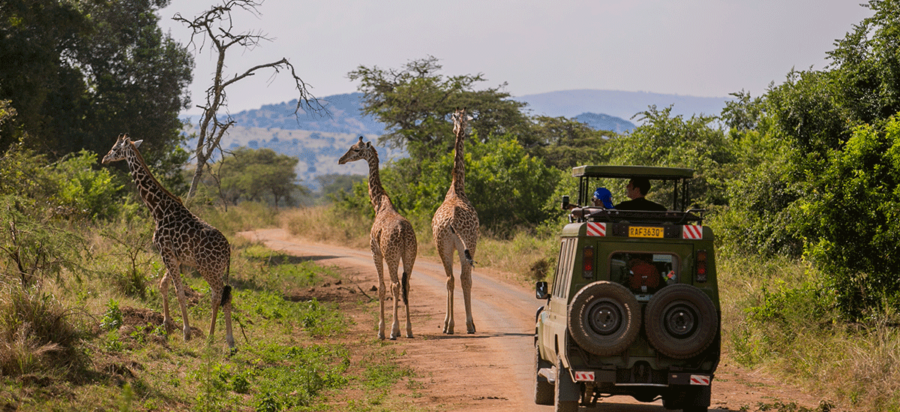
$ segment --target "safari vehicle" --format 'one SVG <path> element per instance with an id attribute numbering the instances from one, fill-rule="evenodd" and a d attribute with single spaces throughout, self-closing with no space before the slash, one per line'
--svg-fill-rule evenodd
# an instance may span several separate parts
<path id="1" fill-rule="evenodd" d="M 686 209 L 689 203 L 688 182 L 694 175 L 691 169 L 632 166 L 581 166 L 573 169 L 573 175 L 579 179 L 578 205 L 590 205 L 590 197 L 600 178 L 649 178 L 657 190 L 665 191 L 673 204 L 666 212 L 616 210 L 590 206 L 569 208 L 567 196 L 563 198 L 563 208 L 570 211 L 569 222 L 562 230 L 560 252 L 552 288 L 545 282 L 537 282 L 536 298 L 548 301 L 538 311 L 536 318 L 534 399 L 536 404 L 555 405 L 555 411 L 576 411 L 579 405 L 593 407 L 600 398 L 616 395 L 627 395 L 645 403 L 661 399 L 665 408 L 706 412 L 710 403 L 711 385 L 720 357 L 720 315 L 712 229 L 702 226 L 704 210 Z"/>

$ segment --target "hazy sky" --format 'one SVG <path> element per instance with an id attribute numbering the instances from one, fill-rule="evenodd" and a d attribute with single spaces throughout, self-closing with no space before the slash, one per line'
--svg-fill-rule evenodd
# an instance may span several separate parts
<path id="1" fill-rule="evenodd" d="M 619 0 L 549 1 L 462 0 L 454 1 L 400 0 L 361 1 L 337 0 L 318 1 L 268 0 L 259 9 L 259 17 L 243 11 L 234 12 L 236 31 L 261 31 L 273 40 L 254 50 L 232 49 L 226 59 L 228 76 L 243 72 L 252 66 L 288 58 L 316 97 L 355 92 L 358 85 L 347 78 L 347 73 L 359 67 L 399 68 L 409 61 L 432 55 L 440 60 L 443 75 L 483 74 L 487 81 L 478 88 L 495 87 L 507 81 L 506 91 L 515 96 L 574 89 L 637 91 L 721 98 L 743 89 L 755 96 L 762 94 L 771 82 L 781 83 L 790 69 L 823 69 L 828 63 L 826 52 L 854 26 L 873 13 L 857 0 Z M 270 70 L 235 84 L 229 91 L 229 109 L 231 113 L 297 98 L 290 76 L 283 73 L 273 77 Z M 209 0 L 173 0 L 170 6 L 161 10 L 161 26 L 186 45 L 191 32 L 170 18 L 178 12 L 190 19 L 214 3 Z M 206 46 L 197 56 L 191 95 L 194 106 L 205 101 L 205 90 L 211 83 L 215 59 Z"/>

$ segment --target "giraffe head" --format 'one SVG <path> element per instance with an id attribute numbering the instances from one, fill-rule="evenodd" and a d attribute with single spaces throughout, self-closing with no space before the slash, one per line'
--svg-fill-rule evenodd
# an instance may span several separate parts
<path id="1" fill-rule="evenodd" d="M 142 142 L 142 140 L 132 142 L 127 134 L 120 134 L 115 144 L 101 162 L 102 164 L 106 164 L 117 161 L 124 160 L 126 156 L 126 150 L 132 143 L 136 149 Z"/>
<path id="2" fill-rule="evenodd" d="M 354 144 L 350 148 L 339 160 L 339 164 L 342 165 L 349 162 L 364 159 L 368 159 L 375 150 L 371 143 L 372 142 L 363 142 L 363 137 L 360 135 L 358 143 Z"/>

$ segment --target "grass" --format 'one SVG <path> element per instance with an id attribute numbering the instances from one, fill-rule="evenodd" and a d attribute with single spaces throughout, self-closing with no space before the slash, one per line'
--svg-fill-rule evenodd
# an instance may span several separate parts
<path id="1" fill-rule="evenodd" d="M 181 315 L 172 287 L 168 297 L 161 297 L 157 285 L 165 270 L 158 255 L 148 245 L 146 233 L 153 224 L 139 218 L 109 222 L 72 224 L 68 229 L 83 241 L 87 253 L 24 287 L 19 277 L 0 273 L 0 410 L 54 411 L 59 410 L 194 411 L 326 411 L 333 410 L 370 411 L 415 409 L 410 398 L 388 396 L 391 386 L 409 387 L 417 379 L 411 370 L 397 365 L 394 351 L 371 340 L 370 330 L 355 324 L 346 311 L 374 311 L 371 301 L 319 301 L 314 298 L 298 298 L 291 293 L 342 279 L 338 271 L 286 256 L 233 235 L 236 231 L 276 224 L 274 212 L 254 204 L 222 211 L 200 208 L 203 219 L 218 226 L 230 239 L 233 247 L 230 282 L 234 288 L 232 315 L 237 351 L 229 354 L 224 345 L 224 321 L 220 311 L 211 345 L 206 343 L 210 316 L 209 285 L 193 271 L 184 272 L 184 282 L 193 292 L 188 294 L 193 339 L 186 342 L 181 338 Z M 163 299 L 167 299 L 177 328 L 170 337 L 160 323 Z"/>
<path id="2" fill-rule="evenodd" d="M 66 232 L 59 245 L 26 250 L 34 260 L 40 253 L 71 249 L 33 271 L 27 278 L 0 271 L 0 400 L 0 410 L 78 410 L 88 405 L 98 410 L 166 411 L 171 410 L 325 411 L 330 410 L 367 411 L 415 410 L 423 379 L 396 361 L 401 354 L 373 339 L 369 321 L 357 326 L 347 313 L 375 313 L 375 303 L 364 300 L 333 302 L 304 297 L 304 290 L 341 279 L 338 272 L 273 251 L 234 235 L 237 231 L 280 225 L 295 234 L 325 242 L 367 248 L 370 219 L 336 215 L 333 209 L 322 207 L 276 213 L 257 204 L 222 210 L 200 209 L 203 218 L 223 230 L 233 243 L 231 283 L 234 287 L 234 333 L 239 350 L 231 356 L 223 348 L 224 321 L 220 315 L 212 345 L 205 344 L 211 310 L 207 284 L 193 271 L 182 276 L 192 290 L 189 314 L 196 336 L 184 343 L 179 329 L 170 337 L 160 324 L 163 299 L 168 299 L 176 325 L 183 323 L 174 293 L 161 297 L 157 285 L 165 270 L 149 243 L 153 223 L 138 214 L 127 219 L 97 223 L 62 222 L 61 229 L 48 229 L 46 233 Z M 723 316 L 723 346 L 727 358 L 808 389 L 827 400 L 814 411 L 836 410 L 832 403 L 860 411 L 900 411 L 900 315 L 887 309 L 873 315 L 869 324 L 848 324 L 832 312 L 817 280 L 824 276 L 800 261 L 777 257 L 764 258 L 730 253 L 722 248 L 717 256 Z M 543 235 L 523 230 L 505 239 L 483 231 L 475 257 L 478 266 L 513 272 L 522 283 L 545 277 L 554 265 L 557 241 L 554 234 Z M 420 256 L 435 256 L 428 223 L 417 223 Z M 746 410 L 799 411 L 809 410 L 790 403 L 757 404 Z"/>
<path id="3" fill-rule="evenodd" d="M 843 321 L 828 306 L 828 296 L 821 293 L 816 281 L 823 276 L 804 262 L 780 257 L 766 258 L 728 255 L 719 258 L 719 266 L 724 345 L 727 356 L 745 366 L 769 373 L 793 384 L 801 386 L 827 400 L 818 410 L 831 410 L 833 402 L 858 411 L 900 411 L 900 331 L 897 327 L 900 317 L 887 309 L 879 316 L 880 321 L 869 324 L 854 324 Z M 782 405 L 776 408 L 758 410 L 801 410 Z"/>
<path id="4" fill-rule="evenodd" d="M 747 367 L 762 370 L 785 381 L 802 387 L 824 399 L 815 411 L 836 410 L 835 403 L 861 411 L 900 411 L 900 315 L 887 310 L 875 317 L 881 321 L 866 325 L 842 322 L 829 308 L 827 296 L 820 296 L 818 279 L 823 276 L 803 261 L 777 256 L 765 257 L 741 255 L 722 248 L 717 256 L 722 313 L 723 345 L 725 356 Z M 552 272 L 558 250 L 557 234 L 520 230 L 511 236 L 500 238 L 483 229 L 475 257 L 478 267 L 490 267 L 513 273 L 523 283 L 545 278 Z M 330 231 L 329 226 L 337 221 L 338 227 L 326 241 L 338 244 L 350 244 L 367 249 L 369 221 L 338 218 L 334 209 L 319 207 L 286 214 L 281 224 L 290 232 L 301 237 L 319 236 Z M 429 225 L 425 222 L 416 224 L 420 256 L 435 256 Z M 809 410 L 792 403 L 759 403 L 755 410 L 788 411 Z"/>

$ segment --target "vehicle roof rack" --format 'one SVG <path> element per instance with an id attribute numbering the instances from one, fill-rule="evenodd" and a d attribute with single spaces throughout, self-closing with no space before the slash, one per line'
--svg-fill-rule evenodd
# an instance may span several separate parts
<path id="1" fill-rule="evenodd" d="M 643 166 L 620 166 L 598 165 L 585 165 L 572 168 L 572 176 L 577 177 L 610 178 L 623 178 L 644 177 L 650 179 L 664 180 L 687 179 L 693 178 L 694 169 L 682 168 L 659 167 Z"/>

